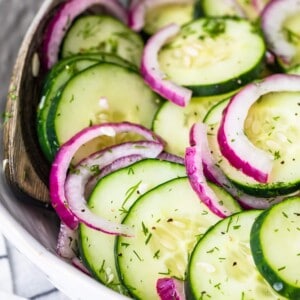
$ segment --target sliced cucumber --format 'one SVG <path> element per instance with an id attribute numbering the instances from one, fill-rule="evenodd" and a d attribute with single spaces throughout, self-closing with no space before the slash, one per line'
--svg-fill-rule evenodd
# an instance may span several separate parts
<path id="1" fill-rule="evenodd" d="M 144 82 L 140 75 L 131 69 L 108 63 L 99 63 L 79 73 L 70 79 L 52 106 L 47 119 L 47 130 L 50 143 L 51 143 L 52 153 L 56 153 L 58 147 L 70 138 L 76 133 L 92 124 L 97 124 L 105 122 L 120 122 L 125 120 L 129 122 L 137 123 L 147 127 L 151 127 L 152 120 L 161 102 L 161 100 Z M 105 146 L 126 140 L 124 134 L 105 138 L 101 138 L 84 148 L 90 153 L 94 152 Z M 85 151 L 79 155 L 77 160 L 87 155 Z"/>
<path id="2" fill-rule="evenodd" d="M 47 159 L 50 161 L 52 160 L 53 156 L 47 134 L 47 128 L 46 124 L 51 105 L 60 89 L 66 84 L 69 79 L 79 72 L 97 63 L 102 62 L 110 62 L 118 64 L 125 67 L 131 67 L 131 65 L 126 61 L 116 56 L 109 54 L 101 53 L 103 54 L 99 54 L 83 55 L 78 55 L 67 58 L 60 61 L 54 66 L 47 76 L 45 81 L 42 95 L 41 100 L 39 104 L 37 115 L 37 129 L 39 142 L 42 150 Z"/>
<path id="3" fill-rule="evenodd" d="M 185 169 L 183 165 L 169 162 L 152 159 L 145 159 L 130 166 L 119 170 L 110 174 L 99 181 L 90 197 L 88 201 L 89 205 L 92 211 L 105 218 L 112 221 L 121 223 L 127 212 L 131 206 L 139 196 L 158 185 L 174 178 L 185 176 Z M 89 269 L 98 280 L 116 290 L 126 293 L 119 280 L 115 264 L 114 250 L 115 236 L 108 235 L 92 229 L 82 224 L 80 226 L 80 242 L 81 256 Z"/>
<path id="4" fill-rule="evenodd" d="M 196 5 L 191 3 L 183 4 L 173 3 L 175 4 L 166 4 L 160 5 L 150 9 L 148 9 L 145 18 L 145 25 L 143 29 L 147 34 L 151 35 L 155 33 L 160 29 L 169 24 L 174 23 L 181 25 L 185 24 L 189 22 L 194 19 L 195 14 L 197 14 L 195 10 L 200 9 Z"/>
<path id="5" fill-rule="evenodd" d="M 185 86 L 191 89 L 195 96 L 206 96 L 226 93 L 235 90 L 249 82 L 259 77 L 263 69 L 263 63 L 265 55 L 265 45 L 264 40 L 257 27 L 248 21 L 243 19 L 233 18 L 201 18 L 183 26 L 179 35 L 178 35 L 159 52 L 159 60 L 160 66 L 166 76 L 178 84 Z"/>
<path id="6" fill-rule="evenodd" d="M 61 53 L 62 57 L 67 57 L 76 54 L 105 52 L 119 56 L 137 66 L 140 64 L 143 47 L 143 42 L 140 36 L 131 30 L 125 25 L 119 21 L 109 16 L 91 15 L 87 16 L 83 16 L 77 19 L 66 34 L 62 47 Z"/>
<path id="7" fill-rule="evenodd" d="M 128 289 L 133 297 L 137 299 L 150 300 L 159 299 L 156 290 L 156 282 L 158 278 L 165 277 L 174 277 L 180 279 L 185 279 L 186 275 L 186 269 L 190 253 L 196 243 L 209 227 L 217 222 L 220 218 L 215 215 L 199 200 L 197 196 L 191 188 L 187 178 L 181 178 L 172 180 L 153 189 L 139 198 L 131 208 L 123 223 L 135 229 L 135 237 L 131 238 L 125 237 L 118 237 L 116 247 L 116 253 L 118 264 L 118 269 L 123 283 Z"/>
<path id="8" fill-rule="evenodd" d="M 251 300 L 284 299 L 274 291 L 264 279 L 257 270 L 251 254 L 250 243 L 250 232 L 254 222 L 261 212 L 255 210 L 238 213 L 219 222 L 209 230 L 205 234 L 195 247 L 190 259 L 188 271 L 188 288 L 191 299 L 215 300 L 222 299 L 238 300 L 247 299 Z"/>
<path id="9" fill-rule="evenodd" d="M 259 3 L 253 3 L 256 1 L 242 0 L 227 1 L 221 0 L 202 0 L 202 7 L 205 15 L 210 16 L 234 16 L 243 17 L 247 18 L 251 20 L 256 20 L 259 16 L 260 13 L 263 8 L 270 0 L 260 0 L 255 2 Z M 260 7 L 255 7 L 258 6 Z"/>
<path id="10" fill-rule="evenodd" d="M 300 262 L 299 231 L 300 207 L 300 198 L 296 197 L 287 199 L 267 210 L 256 220 L 252 228 L 251 235 L 251 249 L 257 268 L 273 288 L 276 291 L 289 299 L 300 299 L 300 270 L 298 266 Z"/>
<path id="11" fill-rule="evenodd" d="M 204 123 L 209 124 L 218 124 L 220 121 L 220 119 L 224 110 L 228 104 L 231 98 L 227 98 L 222 100 L 217 103 L 212 107 L 210 109 L 205 116 L 203 120 Z"/>
<path id="12" fill-rule="evenodd" d="M 300 111 L 299 98 L 300 93 L 284 92 L 279 93 L 271 93 L 264 96 L 252 106 L 248 114 L 245 124 L 245 132 L 249 139 L 258 147 L 273 154 L 275 158 L 272 171 L 270 177 L 269 183 L 265 184 L 258 183 L 231 166 L 225 158 L 221 154 L 218 145 L 216 137 L 218 126 L 215 118 L 212 122 L 208 117 L 205 121 L 209 126 L 209 142 L 214 156 L 220 167 L 231 181 L 241 189 L 247 193 L 255 196 L 270 197 L 292 193 L 298 190 L 300 186 L 300 157 L 298 156 L 300 152 L 300 147 L 298 140 L 300 135 L 299 122 Z M 221 120 L 221 113 L 219 117 Z"/>
<path id="13" fill-rule="evenodd" d="M 202 121 L 204 117 L 210 108 L 211 107 L 222 99 L 228 97 L 228 95 L 219 95 L 217 96 L 192 98 L 191 102 L 184 108 L 178 106 L 168 101 L 163 104 L 156 115 L 153 122 L 153 130 L 167 142 L 166 149 L 169 152 L 183 157 L 185 153 L 185 149 L 189 144 L 189 132 L 191 127 L 194 123 Z"/>

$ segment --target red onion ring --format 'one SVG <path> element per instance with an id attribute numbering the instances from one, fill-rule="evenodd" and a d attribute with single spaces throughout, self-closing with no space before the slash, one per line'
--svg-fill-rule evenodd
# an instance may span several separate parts
<path id="1" fill-rule="evenodd" d="M 290 64 L 292 59 L 296 53 L 294 45 L 285 38 L 283 30 L 283 24 L 288 17 L 294 15 L 298 12 L 300 12 L 300 1 L 290 0 L 273 0 L 268 3 L 265 7 L 261 15 L 261 19 L 262 29 L 264 33 L 269 49 L 279 57 L 280 57 L 285 64 Z"/>
<path id="2" fill-rule="evenodd" d="M 100 171 L 99 175 L 97 175 L 91 178 L 87 183 L 85 187 L 85 196 L 88 197 L 99 180 L 105 176 L 119 169 L 124 168 L 136 162 L 145 158 L 141 155 L 135 154 L 131 155 L 130 155 L 122 157 L 118 159 L 117 159 L 108 165 L 103 167 Z"/>
<path id="3" fill-rule="evenodd" d="M 190 142 L 192 146 L 196 145 L 202 149 L 203 156 L 202 157 L 202 161 L 205 175 L 209 180 L 222 187 L 233 196 L 236 200 L 240 202 L 243 207 L 249 209 L 249 208 L 256 209 L 265 209 L 276 203 L 281 202 L 285 197 L 264 198 L 260 198 L 245 194 L 234 186 L 217 165 L 217 163 L 211 154 L 207 137 L 207 125 L 202 123 L 196 123 L 192 128 L 190 134 Z"/>
<path id="4" fill-rule="evenodd" d="M 101 170 L 103 166 L 107 166 L 125 155 L 139 155 L 144 157 L 155 158 L 163 151 L 163 145 L 156 142 L 148 142 L 144 141 L 140 142 L 125 143 L 110 148 L 97 155 L 93 155 L 93 157 L 85 160 L 76 167 L 68 176 L 65 185 L 65 192 L 69 207 L 73 214 L 80 222 L 93 229 L 112 234 L 125 233 L 119 230 L 119 224 L 116 228 L 109 222 L 94 214 L 89 208 L 84 197 L 86 184 L 93 175 L 90 170 L 95 166 Z"/>
<path id="5" fill-rule="evenodd" d="M 180 30 L 180 25 L 172 24 L 167 26 L 160 30 L 149 39 L 145 46 L 143 54 L 141 68 L 141 72 L 146 83 L 155 91 L 163 97 L 180 106 L 186 106 L 190 100 L 192 96 L 192 91 L 188 89 L 178 85 L 171 81 L 166 79 L 165 75 L 160 69 L 158 61 L 158 52 L 167 41 L 178 34 Z"/>
<path id="6" fill-rule="evenodd" d="M 49 69 L 57 62 L 60 46 L 65 34 L 71 25 L 74 19 L 90 7 L 94 5 L 102 5 L 115 16 L 119 19 L 124 23 L 127 24 L 128 19 L 127 13 L 124 7 L 120 4 L 118 0 L 70 0 L 65 2 L 59 6 L 58 10 L 50 22 L 44 34 L 45 38 L 43 42 L 43 52 L 45 55 L 44 60 L 44 64 L 47 69 Z"/>
<path id="7" fill-rule="evenodd" d="M 251 105 L 255 103 L 261 96 L 271 92 L 300 92 L 300 76 L 281 74 L 276 74 L 266 78 L 261 82 L 249 84 L 234 96 L 232 98 L 229 104 L 224 111 L 222 120 L 218 132 L 218 141 L 222 155 L 228 160 L 231 165 L 240 170 L 245 174 L 262 183 L 266 183 L 268 181 L 268 177 L 272 169 L 273 159 L 272 155 L 254 146 L 244 133 L 244 123 Z"/>
<path id="8" fill-rule="evenodd" d="M 91 272 L 89 271 L 83 263 L 78 257 L 73 257 L 71 261 L 73 266 L 75 267 L 82 272 L 89 276 L 92 276 Z"/>
<path id="9" fill-rule="evenodd" d="M 71 259 L 75 257 L 77 255 L 78 251 L 78 234 L 77 230 L 75 230 L 71 229 L 62 222 L 61 221 L 60 228 L 60 229 L 57 242 L 56 249 L 57 254 L 62 257 L 67 259 Z"/>
<path id="10" fill-rule="evenodd" d="M 92 191 L 95 185 L 100 179 L 109 174 L 119 169 L 124 168 L 135 163 L 136 162 L 140 160 L 145 159 L 145 156 L 140 155 L 136 154 L 131 155 L 125 156 L 115 160 L 115 161 L 105 167 L 102 168 L 99 175 L 95 176 L 94 177 L 90 179 L 85 188 L 85 195 L 88 196 Z M 161 152 L 157 157 L 157 159 L 162 160 L 168 161 L 184 165 L 184 159 L 181 157 L 171 154 L 167 152 Z"/>
<path id="11" fill-rule="evenodd" d="M 214 192 L 208 185 L 205 177 L 203 171 L 203 167 L 202 162 L 204 154 L 201 147 L 197 146 L 186 147 L 185 162 L 186 168 L 189 181 L 193 189 L 196 193 L 200 199 L 213 213 L 222 218 L 224 218 L 233 214 L 220 204 L 220 201 Z"/>
<path id="12" fill-rule="evenodd" d="M 162 152 L 157 158 L 161 160 L 163 160 L 176 163 L 184 165 L 184 159 L 182 157 L 166 152 Z"/>
<path id="13" fill-rule="evenodd" d="M 157 280 L 156 287 L 157 293 L 159 296 L 161 300 L 184 300 L 186 299 L 184 287 L 184 282 L 174 278 L 161 278 Z"/>
<path id="14" fill-rule="evenodd" d="M 141 31 L 143 28 L 145 24 L 145 20 L 146 8 L 145 1 L 141 0 L 139 1 L 132 1 L 132 3 L 130 6 L 128 14 L 128 24 L 131 29 L 137 32 Z"/>
<path id="15" fill-rule="evenodd" d="M 160 139 L 154 135 L 151 131 L 139 125 L 126 122 L 121 123 L 105 123 L 87 128 L 78 133 L 63 145 L 60 148 L 55 158 L 50 171 L 50 182 L 49 187 L 51 203 L 56 212 L 62 221 L 71 229 L 76 229 L 78 225 L 78 220 L 70 208 L 65 192 L 65 184 L 68 170 L 72 159 L 74 155 L 81 146 L 91 140 L 102 135 L 112 135 L 123 132 L 133 132 L 141 136 L 150 141 L 156 142 L 157 144 L 162 145 Z M 113 232 L 108 231 L 115 234 L 126 234 L 127 230 L 122 227 L 122 226 L 114 224 L 114 228 L 110 228 Z"/>

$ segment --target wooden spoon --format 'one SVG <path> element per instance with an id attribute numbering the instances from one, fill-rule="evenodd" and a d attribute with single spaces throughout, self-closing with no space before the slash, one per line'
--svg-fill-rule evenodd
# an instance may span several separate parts
<path id="1" fill-rule="evenodd" d="M 33 199 L 38 201 L 43 204 L 49 204 L 48 184 L 49 164 L 44 157 L 39 147 L 36 129 L 36 113 L 41 94 L 41 89 L 45 73 L 39 66 L 39 62 L 41 57 L 41 44 L 43 40 L 43 33 L 48 22 L 52 16 L 58 3 L 63 2 L 59 0 L 46 0 L 42 6 L 30 27 L 24 39 L 17 57 L 10 85 L 8 94 L 5 114 L 6 118 L 3 130 L 4 159 L 3 164 L 4 172 L 8 183 L 17 194 L 22 194 L 22 199 Z"/>

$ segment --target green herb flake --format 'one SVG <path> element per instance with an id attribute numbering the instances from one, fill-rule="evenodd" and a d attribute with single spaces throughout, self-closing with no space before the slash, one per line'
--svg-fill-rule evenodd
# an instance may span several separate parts
<path id="1" fill-rule="evenodd" d="M 213 254 L 215 250 L 218 251 L 219 251 L 219 248 L 217 247 L 213 247 L 213 248 L 205 252 L 211 254 L 212 252 Z"/>
<path id="2" fill-rule="evenodd" d="M 145 245 L 147 245 L 151 239 L 152 237 L 152 233 L 150 233 L 145 241 Z"/>
<path id="3" fill-rule="evenodd" d="M 100 173 L 100 169 L 99 165 L 92 165 L 89 169 L 93 176 L 99 175 Z"/>
<path id="4" fill-rule="evenodd" d="M 155 259 L 159 259 L 160 257 L 160 250 L 158 250 L 154 253 L 153 258 Z"/>
<path id="5" fill-rule="evenodd" d="M 142 222 L 142 229 L 145 236 L 147 236 L 149 232 L 148 228 L 145 226 L 144 222 Z"/>
<path id="6" fill-rule="evenodd" d="M 215 18 L 210 18 L 206 20 L 203 25 L 203 30 L 211 37 L 215 37 L 219 35 L 224 33 L 226 29 L 225 22 L 224 20 Z"/>
<path id="7" fill-rule="evenodd" d="M 127 248 L 131 245 L 128 243 L 122 242 L 121 245 L 121 247 Z"/>
<path id="8" fill-rule="evenodd" d="M 138 258 L 139 261 L 143 261 L 143 260 L 135 250 L 133 250 L 134 255 Z"/>
<path id="9" fill-rule="evenodd" d="M 281 158 L 281 156 L 280 151 L 275 151 L 274 154 L 274 160 L 277 160 Z"/>
<path id="10" fill-rule="evenodd" d="M 219 290 L 221 289 L 221 283 L 218 283 L 213 286 Z"/>
<path id="11" fill-rule="evenodd" d="M 171 272 L 168 268 L 167 272 L 158 272 L 158 274 L 163 275 L 170 275 L 171 273 Z"/>
<path id="12" fill-rule="evenodd" d="M 134 170 L 131 166 L 128 170 L 128 175 L 134 175 L 135 173 L 134 174 Z"/>

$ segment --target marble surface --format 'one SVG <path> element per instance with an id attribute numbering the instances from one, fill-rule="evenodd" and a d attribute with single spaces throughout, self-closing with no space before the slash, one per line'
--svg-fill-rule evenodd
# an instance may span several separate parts
<path id="1" fill-rule="evenodd" d="M 47 279 L 45 275 L 34 266 L 20 253 L 5 240 L 0 235 L 0 266 L 1 270 L 0 277 L 0 299 L 7 299 L 5 300 L 16 299 L 67 300 L 67 298 L 56 289 Z M 0 0 L 0 93 L 1 117 L 5 109 L 6 96 L 9 82 L 15 60 L 23 37 L 36 12 L 39 8 L 43 1 L 41 0 Z"/>

